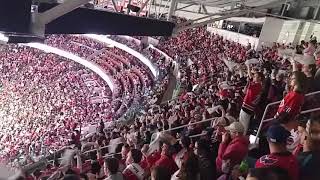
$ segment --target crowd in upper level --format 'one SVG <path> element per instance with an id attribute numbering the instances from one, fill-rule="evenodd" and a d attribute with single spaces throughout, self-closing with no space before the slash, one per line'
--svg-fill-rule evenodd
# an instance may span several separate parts
<path id="1" fill-rule="evenodd" d="M 110 37 L 133 48 L 147 56 L 151 56 L 160 65 L 164 63 L 169 72 L 173 60 L 179 64 L 177 76 L 180 84 L 180 94 L 176 99 L 160 104 L 158 100 L 165 89 L 168 79 L 155 84 L 155 93 L 148 95 L 144 110 L 137 114 L 132 125 L 116 124 L 106 127 L 102 119 L 94 135 L 83 141 L 70 142 L 75 147 L 69 147 L 59 161 L 58 153 L 54 154 L 53 163 L 43 160 L 38 162 L 36 166 L 27 166 L 18 174 L 21 178 L 46 179 L 77 179 L 140 180 L 144 179 L 161 180 L 173 179 L 186 180 L 210 180 L 214 179 L 225 180 L 252 179 L 265 180 L 274 179 L 311 180 L 319 178 L 319 172 L 315 169 L 320 166 L 319 149 L 320 116 L 318 112 L 300 114 L 302 110 L 319 108 L 318 95 L 305 96 L 309 92 L 319 91 L 318 84 L 320 73 L 317 63 L 319 59 L 319 45 L 314 38 L 297 46 L 276 44 L 271 47 L 262 47 L 260 51 L 253 50 L 251 46 L 243 46 L 206 31 L 205 27 L 187 30 L 172 38 L 160 40 L 158 48 L 172 58 L 169 62 L 154 51 L 125 38 Z M 111 66 L 120 70 L 122 75 L 124 69 L 133 69 L 137 62 L 132 63 L 130 56 L 121 56 L 118 50 L 111 50 L 93 58 L 97 65 L 104 62 L 100 58 L 112 63 L 113 59 L 107 60 L 109 52 L 122 58 Z M 267 109 L 266 117 L 272 117 L 269 122 L 263 124 L 259 138 L 259 146 L 252 146 L 250 138 L 256 131 L 268 103 L 280 101 L 275 107 Z M 93 46 L 89 39 L 80 41 L 88 47 Z M 123 88 L 126 95 L 132 96 L 129 86 Z M 79 55 L 88 58 L 86 49 Z M 78 51 L 67 45 L 70 50 Z M 295 52 L 295 56 L 286 52 Z M 129 83 L 124 79 L 123 84 Z"/>
<path id="2" fill-rule="evenodd" d="M 1 124 L 0 137 L 1 161 L 12 165 L 23 164 L 36 161 L 64 147 L 80 140 L 80 130 L 98 123 L 101 118 L 106 122 L 119 119 L 135 103 L 141 103 L 145 94 L 150 92 L 153 81 L 152 76 L 146 68 L 136 59 L 124 51 L 114 48 L 109 48 L 104 44 L 79 36 L 70 36 L 59 35 L 47 37 L 46 44 L 65 50 L 97 64 L 111 77 L 115 86 L 113 94 L 107 84 L 96 74 L 90 70 L 72 61 L 51 53 L 46 53 L 40 50 L 21 45 L 11 45 L 1 46 L 1 118 L 5 123 Z M 154 96 L 160 96 L 165 89 L 165 77 L 163 83 L 155 85 L 160 88 Z"/>

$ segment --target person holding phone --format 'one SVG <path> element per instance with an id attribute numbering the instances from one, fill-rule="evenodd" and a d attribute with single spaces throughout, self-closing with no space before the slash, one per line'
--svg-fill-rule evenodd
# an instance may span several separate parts
<path id="1" fill-rule="evenodd" d="M 247 137 L 243 135 L 243 134 L 245 130 L 241 122 L 233 122 L 233 123 L 226 127 L 225 126 L 225 131 L 222 136 L 222 141 L 219 146 L 218 155 L 216 162 L 217 170 L 220 172 L 226 173 L 230 173 L 230 172 L 234 165 L 240 164 L 243 159 L 244 159 L 248 152 L 249 141 Z"/>

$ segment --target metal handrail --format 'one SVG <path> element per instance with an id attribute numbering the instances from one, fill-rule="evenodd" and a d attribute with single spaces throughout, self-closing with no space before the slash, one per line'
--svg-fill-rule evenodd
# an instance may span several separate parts
<path id="1" fill-rule="evenodd" d="M 277 101 L 272 103 L 269 103 L 266 107 L 261 120 L 257 133 L 255 139 L 255 143 L 256 145 L 259 136 L 261 132 L 262 126 L 265 122 L 268 122 L 273 120 L 273 118 L 271 118 L 264 120 L 265 117 L 270 106 L 277 104 L 280 104 L 282 100 L 281 101 Z M 306 111 L 301 111 L 300 114 L 304 114 L 320 110 L 320 108 L 312 108 L 314 109 L 304 110 Z M 320 94 L 320 91 L 315 91 L 317 92 L 312 92 L 305 95 L 305 97 L 312 96 L 310 95 Z"/>
<path id="2" fill-rule="evenodd" d="M 219 118 L 220 117 L 215 117 L 213 118 L 211 118 L 196 122 L 188 124 L 173 128 L 165 130 L 159 131 L 159 133 L 162 132 L 166 132 L 175 130 L 179 129 L 193 125 L 202 123 L 211 121 L 217 119 L 215 118 Z M 103 149 L 116 145 L 124 143 L 122 141 L 121 143 L 117 143 L 115 144 L 109 145 L 102 147 L 99 148 L 100 150 Z M 82 153 L 83 154 L 85 154 L 99 150 L 97 149 L 91 149 L 93 150 L 89 150 Z M 199 133 L 201 134 L 194 135 L 189 137 L 191 138 L 198 137 L 202 135 L 204 135 L 204 133 Z"/>
<path id="3" fill-rule="evenodd" d="M 193 125 L 202 123 L 211 121 L 219 117 L 213 117 L 215 118 L 211 118 L 196 122 L 192 123 L 191 123 L 177 127 L 173 128 L 170 128 L 166 130 L 160 131 L 161 132 L 166 132 L 179 129 Z"/>
<path id="4" fill-rule="evenodd" d="M 161 106 L 172 101 L 176 101 L 174 100 L 179 99 L 179 96 L 178 96 L 176 97 L 175 97 L 171 99 L 161 102 L 160 105 Z M 209 75 L 205 78 L 212 78 L 216 76 L 216 74 L 212 74 L 210 75 Z M 204 82 L 200 83 L 197 85 L 201 85 L 206 83 Z M 243 88 L 246 86 L 242 86 L 239 88 Z"/>
<path id="5" fill-rule="evenodd" d="M 102 158 L 110 157 L 117 154 L 121 154 L 121 152 L 117 153 L 108 153 L 101 157 L 104 157 Z M 194 135 L 188 137 L 192 138 L 199 137 L 207 135 L 207 133 L 201 133 L 199 134 Z M 94 150 L 91 150 L 81 153 L 84 154 L 91 152 L 97 151 L 98 149 L 92 149 Z M 108 147 L 113 146 L 111 145 L 107 145 L 109 146 L 105 146 L 100 148 L 99 149 L 100 150 L 105 148 Z M 112 144 L 115 145 L 121 144 L 123 143 L 118 143 L 116 144 Z M 54 162 L 54 160 L 50 160 L 49 162 Z M 60 160 L 63 158 L 58 158 L 58 160 Z M 176 140 L 181 140 L 179 139 L 178 139 Z"/>
<path id="6" fill-rule="evenodd" d="M 101 147 L 99 147 L 100 150 L 105 149 L 112 146 L 116 145 L 123 144 L 123 142 L 118 143 L 114 144 Z M 81 154 L 85 154 L 99 150 L 98 149 L 97 147 L 96 149 L 92 149 L 84 152 Z"/>

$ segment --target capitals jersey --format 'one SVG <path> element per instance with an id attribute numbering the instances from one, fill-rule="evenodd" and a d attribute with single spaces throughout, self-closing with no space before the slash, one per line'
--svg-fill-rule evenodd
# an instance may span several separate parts
<path id="1" fill-rule="evenodd" d="M 285 112 L 289 114 L 290 116 L 290 117 L 294 118 L 300 113 L 302 105 L 303 105 L 305 96 L 303 93 L 299 93 L 294 91 L 290 91 L 284 98 L 281 102 L 278 108 L 277 113 L 278 114 Z"/>
<path id="2" fill-rule="evenodd" d="M 287 171 L 290 176 L 291 176 L 292 180 L 298 180 L 299 178 L 299 167 L 298 162 L 295 156 L 294 156 L 289 152 L 284 152 L 280 153 L 274 153 L 267 155 L 263 156 L 259 159 L 257 161 L 255 166 L 256 168 L 271 167 L 278 167 L 283 169 Z"/>
<path id="3" fill-rule="evenodd" d="M 244 98 L 243 107 L 253 112 L 254 112 L 256 107 L 259 102 L 261 94 L 262 88 L 262 87 L 261 83 L 259 83 L 249 82 L 249 83 L 246 90 L 246 94 Z"/>

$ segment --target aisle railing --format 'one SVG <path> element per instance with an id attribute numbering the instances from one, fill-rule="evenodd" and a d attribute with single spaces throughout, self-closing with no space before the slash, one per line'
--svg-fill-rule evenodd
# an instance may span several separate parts
<path id="1" fill-rule="evenodd" d="M 180 129 L 190 126 L 202 123 L 209 122 L 216 119 L 217 118 L 219 117 L 213 117 L 215 118 L 211 118 L 196 122 L 187 124 L 185 125 L 179 126 L 174 128 L 170 128 L 166 130 L 163 130 L 156 133 L 166 132 L 170 132 L 171 131 Z M 98 148 L 92 149 L 84 152 L 81 154 L 87 154 L 91 152 L 97 151 L 98 149 L 100 150 L 108 148 L 119 144 L 123 144 L 123 142 L 119 142 L 121 143 L 118 143 L 110 145 L 105 146 Z M 188 137 L 193 138 L 198 137 L 206 134 L 202 133 L 199 133 L 201 134 L 197 134 L 195 135 L 190 136 Z"/>
<path id="2" fill-rule="evenodd" d="M 261 123 L 260 122 L 259 128 L 257 133 L 256 138 L 254 142 L 257 143 L 257 140 L 261 132 L 262 126 L 265 123 L 273 120 L 273 118 L 265 119 L 268 109 L 273 105 L 279 104 L 282 101 L 279 101 L 275 102 L 268 104 L 264 112 Z M 162 132 L 168 132 L 180 129 L 186 128 L 186 127 L 194 125 L 212 121 L 220 117 L 215 117 L 211 118 L 196 122 L 172 128 L 170 128 L 166 130 L 159 131 L 159 133 Z M 96 152 L 94 151 L 105 149 L 120 144 L 124 143 L 122 142 L 114 144 L 113 144 L 102 147 L 96 148 L 81 153 L 83 154 L 87 154 L 91 152 Z M 320 107 L 316 107 L 318 108 L 314 108 L 302 111 L 301 112 L 300 114 L 305 114 L 320 110 Z M 305 95 L 308 97 L 315 95 L 320 94 L 320 91 L 316 91 L 318 92 L 313 92 Z M 193 138 L 201 136 L 206 135 L 206 133 L 201 133 L 196 135 L 190 136 L 190 138 Z M 108 156 L 110 156 L 114 154 L 115 153 L 109 153 L 105 155 Z M 67 148 L 64 148 L 60 150 L 62 151 L 66 149 Z"/>
<path id="3" fill-rule="evenodd" d="M 216 119 L 220 117 L 214 117 L 212 118 L 211 118 L 200 121 L 193 123 L 188 124 L 165 130 L 160 131 L 155 133 L 167 132 L 183 128 L 194 125 L 202 123 L 209 122 Z M 97 152 L 98 150 L 102 151 L 101 150 L 111 147 L 116 146 L 120 144 L 124 144 L 124 142 L 121 142 L 117 143 L 101 147 L 96 148 L 89 150 L 86 151 L 81 153 L 81 154 L 85 154 L 83 155 L 93 152 Z M 191 138 L 195 138 L 207 135 L 207 133 L 205 133 L 201 132 L 201 133 L 194 135 L 188 136 Z M 108 153 L 103 156 L 104 157 L 109 157 L 120 153 Z M 90 141 L 89 144 L 90 146 L 94 146 L 94 143 L 90 144 Z M 64 148 L 60 150 L 64 150 L 67 149 L 65 146 Z M 53 162 L 53 160 L 48 161 L 51 162 Z M 63 158 L 58 158 L 58 160 L 61 159 Z M 176 139 L 179 140 L 181 139 Z M 84 143 L 83 145 L 85 145 Z"/>
<path id="4" fill-rule="evenodd" d="M 254 143 L 257 144 L 258 139 L 261 132 L 262 127 L 264 123 L 269 122 L 273 120 L 274 120 L 274 118 L 270 118 L 266 119 L 265 118 L 270 107 L 274 105 L 279 104 L 282 102 L 280 101 L 275 101 L 277 102 L 270 103 L 267 105 L 264 112 L 258 129 L 255 139 Z M 318 111 L 320 110 L 320 107 L 316 108 L 314 108 L 307 110 L 301 111 L 300 114 L 305 114 L 313 112 Z M 315 95 L 320 94 L 320 91 L 316 91 L 316 92 L 309 93 L 305 95 L 305 97 L 309 97 Z"/>

